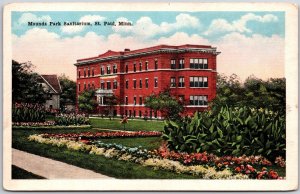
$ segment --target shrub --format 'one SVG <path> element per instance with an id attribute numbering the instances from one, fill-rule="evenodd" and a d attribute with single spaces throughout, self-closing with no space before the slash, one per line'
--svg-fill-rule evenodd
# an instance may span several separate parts
<path id="1" fill-rule="evenodd" d="M 72 125 L 89 125 L 90 123 L 89 119 L 83 114 L 58 114 L 60 115 L 56 115 L 54 120 L 56 125 L 61 125 L 65 126 Z"/>
<path id="2" fill-rule="evenodd" d="M 12 111 L 12 121 L 15 122 L 44 122 L 45 120 L 46 113 L 45 108 L 43 105 L 39 104 L 20 103 L 15 103 L 13 106 Z"/>
<path id="3" fill-rule="evenodd" d="M 167 140 L 168 144 L 171 149 L 190 153 L 193 152 L 202 152 L 206 151 L 218 155 L 232 155 L 236 156 L 247 155 L 262 155 L 270 159 L 274 160 L 276 156 L 285 156 L 285 145 L 286 141 L 285 124 L 285 117 L 266 109 L 252 109 L 247 107 L 235 108 L 222 107 L 220 111 L 217 115 L 213 115 L 210 111 L 195 114 L 193 118 L 185 118 L 181 125 L 171 121 L 165 121 L 164 133 L 163 138 Z"/>

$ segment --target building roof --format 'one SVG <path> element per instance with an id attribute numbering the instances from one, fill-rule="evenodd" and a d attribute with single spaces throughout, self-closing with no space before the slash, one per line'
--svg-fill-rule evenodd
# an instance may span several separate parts
<path id="1" fill-rule="evenodd" d="M 80 59 L 78 59 L 76 64 L 75 65 L 75 66 L 88 63 L 102 61 L 114 59 L 127 58 L 143 55 L 146 55 L 156 53 L 168 52 L 177 53 L 189 51 L 194 52 L 213 53 L 211 54 L 217 55 L 221 52 L 217 52 L 215 47 L 212 47 L 208 45 L 196 45 L 186 44 L 184 45 L 177 46 L 165 45 L 159 45 L 151 47 L 136 50 L 124 49 L 124 51 L 113 51 L 109 50 L 106 52 L 97 56 L 88 58 Z"/>
<path id="2" fill-rule="evenodd" d="M 46 84 L 48 84 L 56 93 L 60 93 L 62 92 L 61 88 L 57 75 L 40 75 Z"/>

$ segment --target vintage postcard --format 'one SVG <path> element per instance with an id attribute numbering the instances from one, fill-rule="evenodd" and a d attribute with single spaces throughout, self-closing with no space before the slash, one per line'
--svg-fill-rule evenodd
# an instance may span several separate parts
<path id="1" fill-rule="evenodd" d="M 287 3 L 124 3 L 15 3 L 4 6 L 3 40 L 4 104 L 3 140 L 4 144 L 3 188 L 12 191 L 90 190 L 95 191 L 209 191 L 213 190 L 232 191 L 244 190 L 267 191 L 297 190 L 298 183 L 298 6 Z"/>

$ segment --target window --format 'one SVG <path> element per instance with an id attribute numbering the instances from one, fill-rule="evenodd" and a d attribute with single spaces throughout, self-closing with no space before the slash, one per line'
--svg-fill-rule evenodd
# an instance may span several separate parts
<path id="1" fill-rule="evenodd" d="M 179 62 L 179 67 L 177 68 L 181 69 L 184 69 L 185 68 L 184 65 L 184 59 L 180 59 Z"/>
<path id="2" fill-rule="evenodd" d="M 86 90 L 86 83 L 84 83 L 84 90 Z"/>
<path id="3" fill-rule="evenodd" d="M 129 85 L 129 81 L 127 79 L 125 83 L 125 88 L 128 89 Z"/>
<path id="4" fill-rule="evenodd" d="M 176 69 L 176 60 L 175 59 L 171 59 L 171 69 Z"/>
<path id="5" fill-rule="evenodd" d="M 113 89 L 117 89 L 117 82 L 116 79 L 113 83 Z"/>
<path id="6" fill-rule="evenodd" d="M 94 89 L 95 88 L 94 81 L 92 83 L 92 89 Z"/>
<path id="7" fill-rule="evenodd" d="M 78 92 L 80 92 L 80 83 L 78 83 Z"/>
<path id="8" fill-rule="evenodd" d="M 113 67 L 113 73 L 116 74 L 117 72 L 117 67 L 116 63 Z"/>
<path id="9" fill-rule="evenodd" d="M 208 87 L 208 77 L 190 77 L 190 87 Z"/>
<path id="10" fill-rule="evenodd" d="M 158 61 L 159 60 L 155 59 L 154 64 L 154 68 L 157 69 L 158 69 Z"/>
<path id="11" fill-rule="evenodd" d="M 136 97 L 135 96 L 133 101 L 135 106 L 136 104 Z"/>
<path id="12" fill-rule="evenodd" d="M 139 62 L 139 71 L 142 71 L 142 62 Z"/>
<path id="13" fill-rule="evenodd" d="M 105 82 L 101 82 L 101 87 L 100 85 L 101 89 L 104 89 L 105 88 L 104 83 Z"/>
<path id="14" fill-rule="evenodd" d="M 143 112 L 139 111 L 139 117 L 142 117 L 142 113 Z"/>
<path id="15" fill-rule="evenodd" d="M 101 75 L 104 75 L 104 67 L 102 65 L 100 69 L 101 73 L 100 71 Z"/>
<path id="16" fill-rule="evenodd" d="M 148 71 L 148 61 L 146 61 L 145 64 L 145 70 Z"/>
<path id="17" fill-rule="evenodd" d="M 90 89 L 90 83 L 88 83 L 88 89 Z"/>
<path id="18" fill-rule="evenodd" d="M 136 117 L 136 111 L 134 109 L 133 114 L 133 116 Z"/>
<path id="19" fill-rule="evenodd" d="M 176 87 L 176 78 L 175 77 L 171 77 L 170 83 L 170 87 Z"/>
<path id="20" fill-rule="evenodd" d="M 148 78 L 146 78 L 145 81 L 145 88 L 146 88 L 150 87 L 148 85 Z"/>
<path id="21" fill-rule="evenodd" d="M 80 78 L 81 77 L 80 70 L 78 72 L 78 78 Z"/>
<path id="22" fill-rule="evenodd" d="M 208 103 L 208 97 L 205 95 L 198 95 L 194 96 L 190 96 L 190 105 L 200 106 L 207 105 Z"/>
<path id="23" fill-rule="evenodd" d="M 88 77 L 90 77 L 90 68 L 88 68 Z"/>
<path id="24" fill-rule="evenodd" d="M 136 72 L 136 63 L 134 63 L 133 66 L 133 71 Z"/>
<path id="25" fill-rule="evenodd" d="M 125 96 L 125 105 L 128 105 L 128 96 Z"/>
<path id="26" fill-rule="evenodd" d="M 107 81 L 107 90 L 110 90 L 111 88 L 111 82 L 109 81 Z"/>
<path id="27" fill-rule="evenodd" d="M 154 87 L 158 87 L 158 78 L 154 78 Z"/>
<path id="28" fill-rule="evenodd" d="M 139 100 L 139 105 L 142 105 L 142 97 L 140 95 Z"/>
<path id="29" fill-rule="evenodd" d="M 86 69 L 84 69 L 84 77 L 86 77 Z"/>
<path id="30" fill-rule="evenodd" d="M 128 63 L 126 63 L 125 68 L 125 72 L 128 73 Z"/>
<path id="31" fill-rule="evenodd" d="M 190 68 L 193 69 L 208 69 L 208 60 L 206 59 L 199 59 L 191 58 L 190 61 Z"/>
<path id="32" fill-rule="evenodd" d="M 142 88 L 142 79 L 140 79 L 139 82 L 139 88 Z"/>
<path id="33" fill-rule="evenodd" d="M 133 88 L 136 88 L 136 80 L 133 80 Z"/>
<path id="34" fill-rule="evenodd" d="M 179 77 L 179 80 L 178 87 L 185 87 L 184 81 L 184 77 Z"/>
<path id="35" fill-rule="evenodd" d="M 111 73 L 111 69 L 110 66 L 107 66 L 107 74 L 110 74 Z"/>
<path id="36" fill-rule="evenodd" d="M 94 68 L 92 68 L 92 76 L 94 76 Z"/>

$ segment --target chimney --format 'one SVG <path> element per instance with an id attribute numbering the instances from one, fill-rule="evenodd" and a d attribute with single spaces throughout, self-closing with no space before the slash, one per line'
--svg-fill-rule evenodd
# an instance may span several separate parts
<path id="1" fill-rule="evenodd" d="M 129 48 L 125 48 L 124 51 L 127 52 L 131 50 Z"/>

